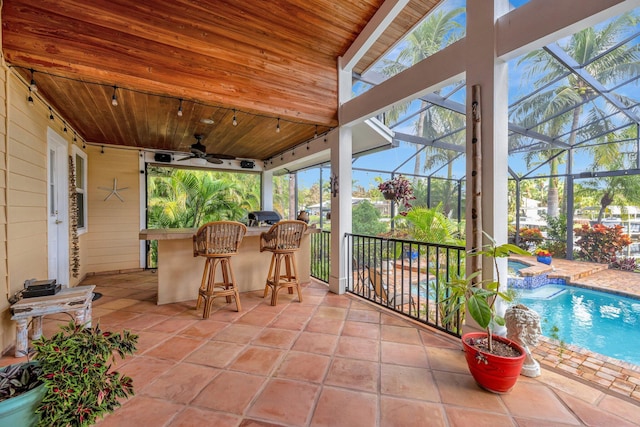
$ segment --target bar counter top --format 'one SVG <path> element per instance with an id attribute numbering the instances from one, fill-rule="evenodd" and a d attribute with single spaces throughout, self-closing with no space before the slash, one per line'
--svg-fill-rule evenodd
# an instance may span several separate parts
<path id="1" fill-rule="evenodd" d="M 163 240 L 186 239 L 191 239 L 196 232 L 198 228 L 177 228 L 173 229 L 142 229 L 139 234 L 139 240 Z M 267 232 L 270 228 L 270 226 L 264 226 L 262 227 L 247 227 L 246 237 L 255 236 L 259 236 L 263 232 Z M 314 227 L 309 227 L 305 234 L 318 233 L 322 230 L 318 228 Z"/>

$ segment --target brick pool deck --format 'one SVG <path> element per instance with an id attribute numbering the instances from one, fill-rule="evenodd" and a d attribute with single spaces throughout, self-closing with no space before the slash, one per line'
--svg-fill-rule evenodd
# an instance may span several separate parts
<path id="1" fill-rule="evenodd" d="M 568 373 L 584 381 L 629 397 L 640 404 L 640 366 L 635 365 L 605 356 L 571 345 L 564 345 L 555 340 L 542 337 L 539 344 L 533 351 L 536 359 L 545 367 Z M 531 273 L 535 274 L 546 273 L 552 278 L 562 278 L 569 285 L 605 291 L 640 299 L 640 274 L 636 273 L 608 269 L 605 265 L 558 259 L 554 259 L 551 266 L 538 263 L 534 257 L 518 256 L 510 257 L 533 266 L 523 271 L 524 274 Z"/>

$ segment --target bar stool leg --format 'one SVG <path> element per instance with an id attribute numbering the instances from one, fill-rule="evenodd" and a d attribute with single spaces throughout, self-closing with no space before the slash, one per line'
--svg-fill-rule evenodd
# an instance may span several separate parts
<path id="1" fill-rule="evenodd" d="M 282 259 L 282 254 L 273 254 L 276 256 L 274 272 L 273 281 L 273 287 L 271 305 L 276 306 L 277 304 L 278 292 L 280 288 L 280 271 Z"/>
<path id="2" fill-rule="evenodd" d="M 272 277 L 274 267 L 274 263 L 276 258 L 276 254 L 274 253 L 273 252 L 271 259 L 269 269 L 265 286 L 263 298 L 267 297 L 270 285 L 269 282 L 273 276 Z"/>
<path id="3" fill-rule="evenodd" d="M 233 269 L 231 265 L 231 259 L 229 258 L 226 263 L 229 270 L 234 296 L 237 308 L 237 311 L 240 312 L 241 310 L 241 304 L 238 290 L 234 274 Z"/>
<path id="4" fill-rule="evenodd" d="M 228 263 L 229 259 L 227 258 L 223 258 L 220 262 L 221 266 L 223 285 L 226 291 L 231 286 L 234 284 L 230 281 L 229 276 L 229 270 L 230 268 Z M 231 303 L 231 298 L 228 294 L 226 297 L 226 301 L 227 303 Z"/>
<path id="5" fill-rule="evenodd" d="M 290 259 L 291 265 L 293 272 L 293 276 L 295 280 L 295 287 L 296 287 L 299 299 L 299 303 L 303 301 L 301 290 L 300 283 L 297 272 L 297 268 L 295 260 L 295 255 L 293 252 Z M 291 287 L 291 293 L 293 293 L 293 289 Z"/>

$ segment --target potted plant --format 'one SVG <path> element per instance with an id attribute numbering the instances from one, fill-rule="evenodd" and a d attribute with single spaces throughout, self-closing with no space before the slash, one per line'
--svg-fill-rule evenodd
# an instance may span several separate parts
<path id="1" fill-rule="evenodd" d="M 411 208 L 410 200 L 414 200 L 415 198 L 411 184 L 406 178 L 401 175 L 398 175 L 389 180 L 380 183 L 378 187 L 385 199 L 394 201 L 405 207 L 407 210 Z M 406 211 L 399 214 L 401 215 L 406 215 Z"/>
<path id="2" fill-rule="evenodd" d="M 507 243 L 499 245 L 489 236 L 485 234 L 490 243 L 481 249 L 470 252 L 469 256 L 486 256 L 492 258 L 496 273 L 496 280 L 476 281 L 481 272 L 476 272 L 465 278 L 454 279 L 449 285 L 451 292 L 449 299 L 454 301 L 457 308 L 461 310 L 467 308 L 470 315 L 485 332 L 468 332 L 461 337 L 469 370 L 476 381 L 482 388 L 497 393 L 506 393 L 514 386 L 520 373 L 525 356 L 525 351 L 520 345 L 506 338 L 493 334 L 493 328 L 497 325 L 505 326 L 504 318 L 497 313 L 496 302 L 499 297 L 508 303 L 512 299 L 510 295 L 500 289 L 500 278 L 497 266 L 497 258 L 507 257 L 512 253 L 526 255 L 530 253 L 515 245 Z"/>
<path id="3" fill-rule="evenodd" d="M 101 330 L 99 325 L 85 328 L 72 322 L 61 327 L 61 331 L 48 338 L 43 336 L 33 342 L 34 353 L 33 360 L 10 366 L 14 380 L 18 374 L 21 380 L 11 382 L 20 384 L 1 405 L 11 405 L 30 393 L 37 395 L 37 401 L 26 409 L 26 420 L 21 413 L 9 425 L 32 426 L 90 426 L 100 417 L 111 412 L 121 405 L 121 401 L 134 393 L 132 379 L 117 372 L 112 369 L 116 353 L 122 358 L 135 352 L 138 336 L 126 330 L 116 333 Z M 6 420 L 0 405 L 0 419 Z"/>
<path id="4" fill-rule="evenodd" d="M 537 262 L 543 263 L 547 265 L 550 265 L 552 261 L 552 257 L 550 252 L 546 249 L 541 248 L 537 248 L 534 252 L 537 258 Z"/>

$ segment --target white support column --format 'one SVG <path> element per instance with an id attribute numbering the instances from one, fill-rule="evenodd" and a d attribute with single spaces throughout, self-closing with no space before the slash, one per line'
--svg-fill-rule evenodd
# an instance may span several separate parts
<path id="1" fill-rule="evenodd" d="M 262 204 L 261 209 L 266 210 L 273 211 L 273 171 L 263 171 L 261 177 L 261 192 Z"/>
<path id="2" fill-rule="evenodd" d="M 471 103 L 472 87 L 479 84 L 481 88 L 481 126 L 482 160 L 481 164 L 482 182 L 481 190 L 482 196 L 482 229 L 500 244 L 507 242 L 507 197 L 508 159 L 508 93 L 507 64 L 497 59 L 494 42 L 496 29 L 495 23 L 497 18 L 508 11 L 508 0 L 492 0 L 480 2 L 467 2 L 467 50 L 466 54 L 467 116 L 467 153 L 471 153 L 472 125 Z M 483 280 L 494 278 L 496 273 L 491 259 L 483 259 Z M 507 267 L 506 258 L 499 260 L 500 277 L 507 277 Z M 473 228 L 471 209 L 466 211 L 467 236 Z M 467 178 L 471 178 L 471 156 L 467 154 Z M 467 185 L 467 201 L 471 200 L 471 186 Z M 467 263 L 468 270 L 471 263 Z"/>
<path id="3" fill-rule="evenodd" d="M 345 256 L 346 250 L 344 234 L 352 232 L 352 127 L 339 126 L 336 132 L 332 132 L 327 135 L 329 145 L 331 149 L 331 193 L 330 197 L 331 205 L 331 260 L 329 284 L 330 291 L 339 294 L 345 293 L 346 287 L 346 271 Z M 338 58 L 338 94 L 340 107 L 351 97 L 352 82 L 351 69 L 344 70 L 342 66 L 343 58 Z"/>

